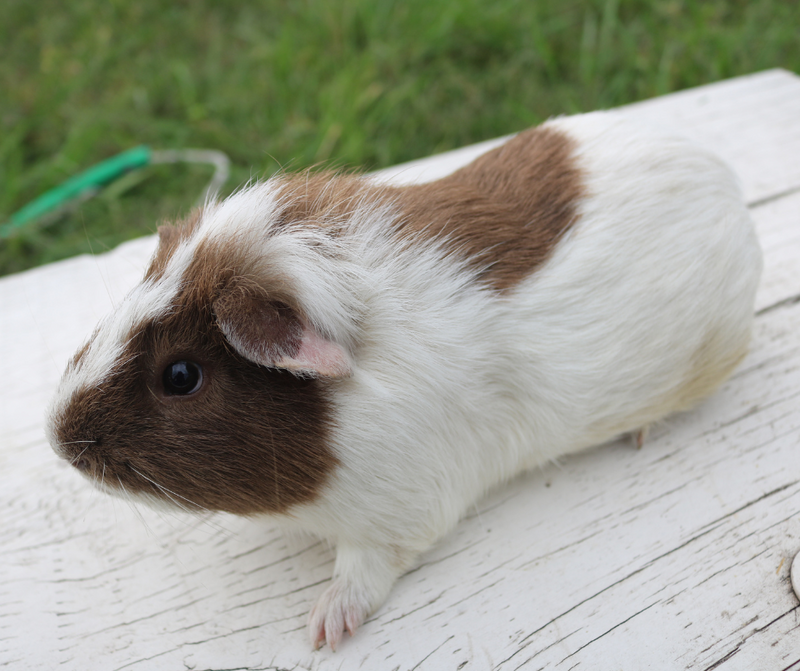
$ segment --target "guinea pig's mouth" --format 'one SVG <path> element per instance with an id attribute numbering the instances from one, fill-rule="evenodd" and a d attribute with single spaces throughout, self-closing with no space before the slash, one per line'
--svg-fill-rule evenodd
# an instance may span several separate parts
<path id="1" fill-rule="evenodd" d="M 52 447 L 65 465 L 71 466 L 97 490 L 130 503 L 142 503 L 156 510 L 173 512 L 180 510 L 191 512 L 199 512 L 204 510 L 201 506 L 179 499 L 178 494 L 172 495 L 169 490 L 161 486 L 153 479 L 126 461 L 109 460 L 102 454 L 98 454 L 98 448 L 102 447 L 101 440 L 77 440 L 65 442 L 52 441 Z"/>
<path id="2" fill-rule="evenodd" d="M 103 461 L 99 464 L 90 459 L 83 458 L 72 464 L 98 491 L 130 503 L 143 503 L 154 509 L 174 512 L 176 508 L 180 507 L 168 500 L 158 486 L 149 478 L 140 473 L 128 463 L 112 466 Z M 124 472 L 124 476 L 120 476 L 120 469 Z"/>
<path id="3" fill-rule="evenodd" d="M 88 455 L 87 452 L 90 446 L 74 457 L 65 456 L 61 457 L 81 475 L 102 491 L 110 493 L 114 488 L 110 473 L 106 463 L 102 458 L 96 458 Z M 108 482 L 112 482 L 112 486 L 108 486 Z"/>
<path id="4" fill-rule="evenodd" d="M 93 461 L 87 453 L 97 447 L 99 441 L 93 440 L 79 440 L 62 442 L 51 440 L 51 445 L 55 453 L 64 461 L 84 475 L 88 477 L 93 477 L 94 470 Z"/>
<path id="5" fill-rule="evenodd" d="M 121 469 L 133 480 L 132 470 L 127 463 L 115 464 L 108 461 L 102 454 L 98 454 L 98 448 L 102 447 L 101 440 L 78 440 L 65 443 L 54 443 L 54 449 L 61 459 L 76 470 L 96 488 L 105 493 L 128 498 L 143 487 L 148 487 L 148 483 L 139 484 L 135 487 L 126 487 L 119 473 Z"/>
<path id="6" fill-rule="evenodd" d="M 158 483 L 155 477 L 148 476 L 143 470 L 126 461 L 112 462 L 101 459 L 102 467 L 93 459 L 89 459 L 88 469 L 82 472 L 77 464 L 73 464 L 92 484 L 97 489 L 129 503 L 140 503 L 159 511 L 175 512 L 180 511 L 192 513 L 209 512 L 207 509 Z"/>
<path id="7" fill-rule="evenodd" d="M 116 499 L 124 501 L 129 504 L 143 504 L 153 509 L 161 511 L 175 513 L 176 507 L 154 493 L 140 490 L 135 491 L 123 485 L 119 480 L 115 481 L 114 478 L 107 477 L 101 480 L 96 479 L 91 476 L 87 476 L 93 487 L 104 494 L 110 495 Z"/>

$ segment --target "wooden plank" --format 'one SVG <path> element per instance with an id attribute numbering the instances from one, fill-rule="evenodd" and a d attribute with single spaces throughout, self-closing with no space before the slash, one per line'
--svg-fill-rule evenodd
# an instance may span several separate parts
<path id="1" fill-rule="evenodd" d="M 765 271 L 757 294 L 756 311 L 762 310 L 783 300 L 790 300 L 800 292 L 800 191 L 750 208 L 764 255 L 765 263 Z"/>
<path id="2" fill-rule="evenodd" d="M 26 470 L 11 495 L 14 502 L 1 532 L 2 584 L 26 595 L 10 609 L 21 636 L 30 631 L 52 633 L 60 645 L 37 660 L 51 668 L 70 659 L 85 662 L 83 651 L 101 649 L 107 668 L 124 668 L 132 656 L 148 660 L 128 668 L 170 668 L 194 661 L 202 666 L 291 666 L 304 660 L 301 668 L 325 668 L 324 660 L 352 664 L 348 668 L 408 668 L 437 648 L 429 668 L 461 655 L 479 667 L 514 668 L 529 659 L 534 668 L 566 668 L 600 658 L 640 669 L 652 658 L 673 659 L 683 668 L 705 668 L 737 649 L 734 668 L 760 668 L 740 661 L 757 657 L 764 668 L 778 668 L 800 649 L 795 600 L 788 583 L 789 562 L 800 545 L 800 486 L 797 465 L 800 431 L 797 411 L 800 377 L 781 374 L 800 365 L 800 309 L 794 306 L 772 310 L 760 320 L 753 356 L 724 389 L 699 410 L 667 422 L 641 452 L 622 442 L 609 445 L 532 474 L 495 493 L 398 584 L 391 599 L 339 653 L 307 651 L 303 627 L 308 604 L 330 575 L 333 553 L 316 541 L 286 538 L 270 525 L 228 518 L 201 524 L 180 515 L 166 517 L 104 498 L 43 462 Z M 50 535 L 32 539 L 26 528 L 30 521 L 32 480 L 53 496 L 43 510 Z M 42 445 L 34 439 L 23 450 L 38 450 Z M 435 636 L 418 636 L 434 628 Z"/>
<path id="3" fill-rule="evenodd" d="M 694 140 L 711 148 L 732 166 L 739 175 L 748 202 L 754 202 L 788 192 L 800 186 L 800 162 L 779 160 L 777 164 L 773 160 L 787 154 L 786 147 L 800 147 L 800 104 L 796 92 L 798 76 L 783 70 L 776 69 L 681 92 L 628 106 L 626 110 L 645 120 L 678 127 Z"/>
<path id="4" fill-rule="evenodd" d="M 0 280 L 0 344 L 5 384 L 0 390 L 0 500 L 4 514 L 0 532 L 0 666 L 49 669 L 298 668 L 302 669 L 591 668 L 781 669 L 800 662 L 800 612 L 788 580 L 790 560 L 800 548 L 800 301 L 800 193 L 788 193 L 800 185 L 800 80 L 787 72 L 773 71 L 632 106 L 628 112 L 657 120 L 669 118 L 728 153 L 750 199 L 763 202 L 752 209 L 765 254 L 765 274 L 756 303 L 760 313 L 752 354 L 722 390 L 698 409 L 663 423 L 640 452 L 618 441 L 528 475 L 495 492 L 398 583 L 387 602 L 339 652 L 309 651 L 304 626 L 307 611 L 330 577 L 334 552 L 314 539 L 286 536 L 267 520 L 199 519 L 138 509 L 95 492 L 53 458 L 42 433 L 42 413 L 65 362 L 103 313 L 136 282 L 155 241 L 135 241 L 101 257 L 74 259 Z M 436 170 L 453 169 L 478 147 L 430 160 Z M 420 166 L 400 168 L 407 179 Z"/>

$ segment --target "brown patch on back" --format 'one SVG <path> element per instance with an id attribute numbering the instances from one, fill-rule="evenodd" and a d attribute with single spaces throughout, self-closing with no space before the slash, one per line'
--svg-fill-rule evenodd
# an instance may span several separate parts
<path id="1" fill-rule="evenodd" d="M 550 128 L 540 127 L 525 131 L 449 176 L 431 183 L 406 187 L 379 186 L 364 177 L 308 172 L 283 178 L 278 187 L 283 206 L 277 221 L 265 222 L 265 234 L 279 233 L 285 226 L 310 224 L 330 229 L 335 236 L 360 204 L 393 205 L 400 215 L 394 227 L 401 236 L 417 239 L 442 239 L 453 254 L 466 259 L 482 281 L 499 291 L 509 290 L 538 268 L 548 257 L 563 235 L 577 220 L 577 204 L 583 193 L 581 175 L 572 156 L 572 141 L 567 135 Z M 197 209 L 180 224 L 159 227 L 160 244 L 145 275 L 146 279 L 159 279 L 179 244 L 193 234 L 202 218 L 202 209 Z"/>
<path id="2" fill-rule="evenodd" d="M 328 228 L 335 233 L 339 226 L 344 225 L 361 202 L 385 202 L 393 199 L 395 190 L 375 186 L 369 180 L 357 175 L 340 175 L 327 172 L 313 173 L 308 172 L 288 177 L 280 187 L 279 196 L 283 204 L 279 219 L 274 225 L 277 232 L 287 225 L 309 223 Z"/>
<path id="3" fill-rule="evenodd" d="M 465 258 L 470 266 L 478 271 L 478 278 L 498 291 L 509 290 L 530 274 L 545 261 L 561 238 L 577 219 L 577 204 L 583 192 L 581 175 L 572 156 L 572 140 L 562 133 L 546 127 L 526 131 L 449 176 L 432 183 L 403 187 L 377 185 L 361 177 L 309 173 L 290 177 L 281 188 L 281 196 L 286 204 L 277 227 L 293 224 L 312 224 L 330 228 L 335 235 L 339 224 L 343 225 L 360 203 L 367 202 L 379 205 L 392 205 L 400 216 L 394 223 L 395 231 L 403 237 L 426 240 L 442 239 L 452 254 Z"/>
<path id="4" fill-rule="evenodd" d="M 453 251 L 466 257 L 470 265 L 479 271 L 479 277 L 498 291 L 508 290 L 530 274 L 547 259 L 557 243 L 577 218 L 577 203 L 582 194 L 581 175 L 572 158 L 572 142 L 566 135 L 548 128 L 536 128 L 524 132 L 449 176 L 432 183 L 408 188 L 401 199 L 403 212 L 402 231 L 429 237 L 444 237 Z"/>

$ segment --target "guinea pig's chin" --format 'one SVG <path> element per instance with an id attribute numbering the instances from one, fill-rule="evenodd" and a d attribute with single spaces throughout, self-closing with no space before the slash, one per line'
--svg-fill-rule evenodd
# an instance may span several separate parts
<path id="1" fill-rule="evenodd" d="M 121 499 L 130 500 L 133 498 L 127 493 L 120 489 L 110 486 L 106 483 L 98 480 L 92 475 L 81 473 L 79 474 L 91 483 L 93 487 L 101 492 Z"/>
<path id="2" fill-rule="evenodd" d="M 179 506 L 169 501 L 145 492 L 135 492 L 121 487 L 111 486 L 106 482 L 100 482 L 93 477 L 88 475 L 84 475 L 92 484 L 95 488 L 104 493 L 132 504 L 142 504 L 150 508 L 159 512 L 163 512 L 172 513 L 186 511 Z"/>

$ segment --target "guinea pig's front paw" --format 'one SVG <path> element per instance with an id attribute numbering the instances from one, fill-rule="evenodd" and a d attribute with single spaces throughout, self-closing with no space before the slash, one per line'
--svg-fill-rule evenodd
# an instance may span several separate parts
<path id="1" fill-rule="evenodd" d="M 340 578 L 334 580 L 332 585 L 324 592 L 310 612 L 308 626 L 313 649 L 318 649 L 326 642 L 334 652 L 343 635 L 345 628 L 352 637 L 356 630 L 368 615 L 369 609 L 369 602 L 364 596 L 359 594 L 359 590 L 347 581 Z"/>
<path id="2" fill-rule="evenodd" d="M 356 546 L 340 542 L 337 546 L 337 553 L 332 583 L 319 599 L 310 613 L 308 625 L 312 646 L 316 649 L 326 642 L 334 651 L 341 640 L 345 629 L 352 635 L 368 615 L 384 601 L 396 579 L 408 566 L 414 554 L 398 546 L 390 548 Z"/>

